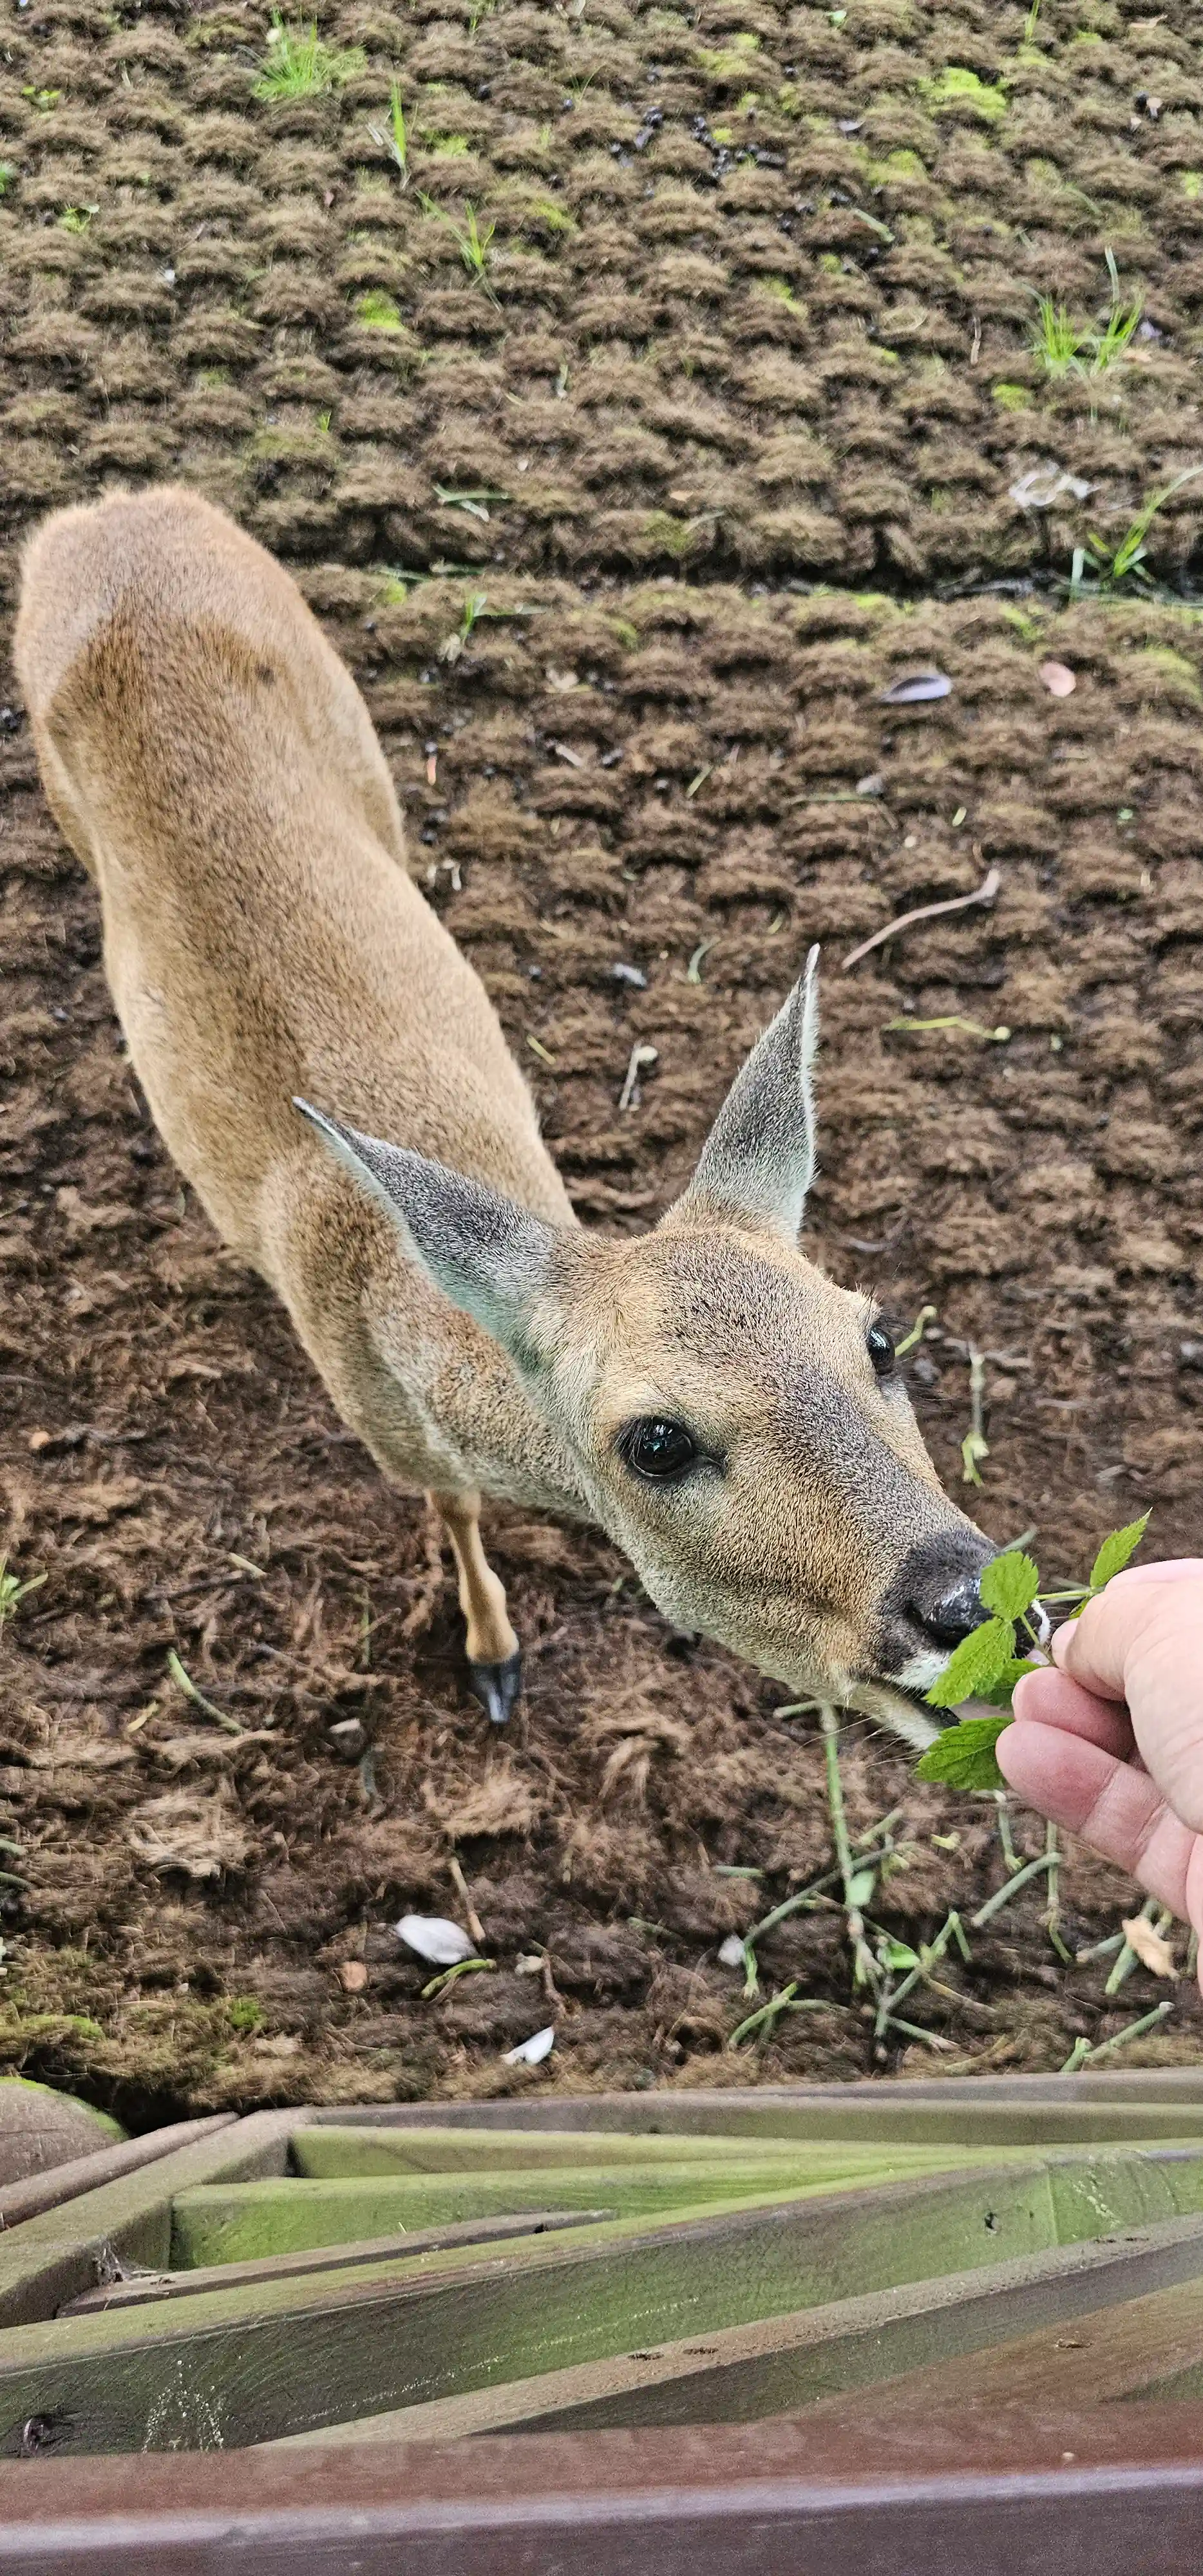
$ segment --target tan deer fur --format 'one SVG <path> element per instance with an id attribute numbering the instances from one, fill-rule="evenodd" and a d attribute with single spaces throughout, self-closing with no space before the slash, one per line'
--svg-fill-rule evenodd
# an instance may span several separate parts
<path id="1" fill-rule="evenodd" d="M 480 1492 L 600 1522 L 626 1550 L 669 1619 L 717 1637 L 795 1691 L 855 1706 L 926 1742 L 934 1724 L 916 1701 L 976 1612 L 975 1579 L 990 1550 L 941 1490 L 898 1377 L 877 1377 L 866 1346 L 871 1301 L 835 1285 L 800 1254 L 795 1237 L 813 1161 L 813 975 L 799 986 L 747 1064 L 717 1121 L 690 1189 L 651 1234 L 617 1241 L 579 1228 L 483 985 L 409 878 L 397 798 L 362 700 L 288 575 L 222 513 L 182 490 L 164 488 L 54 515 L 28 547 L 15 655 L 48 799 L 62 830 L 101 892 L 106 972 L 131 1055 L 160 1133 L 224 1239 L 276 1289 L 341 1413 L 392 1481 L 438 1498 L 456 1550 L 471 1666 L 492 1715 L 506 1714 L 516 1681 L 516 1640 L 476 1524 Z M 670 1486 L 635 1471 L 648 1419 L 687 1429 L 698 1454 Z"/>

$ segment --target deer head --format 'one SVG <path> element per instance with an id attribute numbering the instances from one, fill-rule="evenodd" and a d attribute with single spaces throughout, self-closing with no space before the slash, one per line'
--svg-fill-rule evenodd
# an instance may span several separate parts
<path id="1" fill-rule="evenodd" d="M 688 1189 L 649 1235 L 619 1240 L 548 1222 L 442 1165 L 305 1109 L 343 1162 L 386 1207 L 408 1252 L 438 1289 L 505 1348 L 532 1404 L 565 1444 L 594 1517 L 628 1553 L 656 1604 L 679 1627 L 709 1634 L 798 1693 L 860 1709 L 921 1746 L 940 1723 L 922 1699 L 958 1642 L 982 1617 L 977 1580 L 994 1549 L 943 1492 L 915 1421 L 888 1332 L 868 1295 L 838 1287 L 799 1251 L 797 1240 L 816 1160 L 812 1073 L 817 1036 L 816 949 L 804 976 L 743 1066 L 709 1135 Z"/>

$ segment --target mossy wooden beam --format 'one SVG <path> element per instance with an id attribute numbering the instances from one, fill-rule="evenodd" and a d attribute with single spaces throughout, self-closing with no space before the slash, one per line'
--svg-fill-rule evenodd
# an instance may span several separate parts
<path id="1" fill-rule="evenodd" d="M 174 2191 L 192 2184 L 285 2172 L 288 2139 L 296 2114 L 274 2112 L 252 2116 L 121 2179 L 48 2210 L 0 2236 L 0 2330 L 53 2316 L 61 2305 L 97 2284 L 113 2266 L 113 2259 L 162 2269 L 169 2259 L 171 2202 Z"/>
<path id="2" fill-rule="evenodd" d="M 1088 2318 L 1092 2335 L 1107 2333 L 1107 2310 L 1158 2289 L 1203 2279 L 1203 2216 L 1162 2221 L 1100 2242 L 1070 2245 L 978 2270 L 964 2271 L 751 2324 L 715 2330 L 644 2351 L 549 2372 L 294 2438 L 284 2449 L 346 2443 L 445 2442 L 482 2434 L 748 2422 L 789 2413 L 841 2391 L 863 2388 L 1045 2328 L 1077 2331 L 1076 2320 Z"/>
<path id="3" fill-rule="evenodd" d="M 996 2079 L 976 2079 L 966 2088 L 949 2079 L 948 2096 L 918 2083 L 810 2088 L 755 2087 L 744 2091 L 599 2095 L 566 2099 L 544 2094 L 534 2101 L 398 2107 L 397 2127 L 584 2132 L 812 2142 L 953 2143 L 991 2147 L 1135 2143 L 1148 2139 L 1203 2139 L 1203 2081 L 1175 2069 L 1172 2080 L 1133 2074 L 1130 2092 L 1116 2090 L 1120 2078 L 1100 2072 L 1087 2077 Z M 394 2125 L 374 2107 L 364 2123 Z M 356 2125 L 342 2108 L 334 2116 L 340 2125 Z M 318 2126 L 322 2115 L 306 2114 Z"/>
<path id="4" fill-rule="evenodd" d="M 602 2199 L 622 2216 L 651 2215 L 684 2206 L 888 2182 L 910 2172 L 952 2168 L 972 2158 L 972 2150 L 894 2150 L 785 2152 L 773 2157 L 667 2160 L 652 2164 L 568 2164 L 456 2174 L 397 2174 L 323 2180 L 289 2179 L 208 2186 L 176 2194 L 172 2218 L 171 2268 L 275 2255 L 386 2232 L 441 2226 L 473 2218 L 532 2210 L 552 2200 L 560 2208 L 587 2207 Z"/>
<path id="5" fill-rule="evenodd" d="M 505 2216 L 410 2232 L 399 2243 L 395 2235 L 233 2263 L 146 2274 L 120 2280 L 89 2292 L 59 2310 L 61 2316 L 100 2314 L 195 2295 L 207 2289 L 228 2289 L 284 2281 L 296 2282 L 322 2274 L 379 2264 L 411 2263 L 432 2252 L 457 2253 L 476 2245 L 513 2245 L 531 2237 L 608 2222 L 617 2214 L 605 2208 L 576 2211 L 539 2210 L 519 2216 Z"/>
<path id="6" fill-rule="evenodd" d="M 799 2156 L 795 2143 L 787 2139 L 645 2134 L 510 2131 L 297 2125 L 290 2140 L 289 2169 L 313 2179 L 417 2173 L 438 2174 L 484 2170 L 496 2174 L 513 2167 L 531 2171 L 547 2165 L 652 2165 L 701 2161 L 718 2168 Z M 876 2152 L 876 2142 L 866 2139 L 861 2151 Z"/>
<path id="7" fill-rule="evenodd" d="M 499 2258 L 485 2245 L 457 2257 L 426 2257 L 421 2280 L 404 2264 L 353 2286 L 326 2285 L 317 2299 L 294 2283 L 209 2293 L 159 2309 L 72 2318 L 16 2330 L 0 2345 L 0 2457 L 20 2448 L 22 2426 L 33 2416 L 52 2426 L 55 2447 L 73 2452 L 245 2444 L 438 2397 L 772 2315 L 1049 2247 L 1057 2229 L 1045 2165 L 1018 2160 L 1003 2166 L 718 2213 L 666 2227 L 636 2220 L 531 2242 L 521 2260 Z M 1113 2205 L 1120 2216 L 1127 2196 L 1119 2157 Z"/>

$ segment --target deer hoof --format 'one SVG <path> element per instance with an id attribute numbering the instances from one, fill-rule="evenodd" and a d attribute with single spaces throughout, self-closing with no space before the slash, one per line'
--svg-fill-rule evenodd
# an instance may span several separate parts
<path id="1" fill-rule="evenodd" d="M 491 1721 L 499 1726 L 507 1723 L 521 1693 L 522 1681 L 522 1660 L 520 1651 L 500 1662 L 481 1662 L 468 1659 L 468 1685 Z"/>

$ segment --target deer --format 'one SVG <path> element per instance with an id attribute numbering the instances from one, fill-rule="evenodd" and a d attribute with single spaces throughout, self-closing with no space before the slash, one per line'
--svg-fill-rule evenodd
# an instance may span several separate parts
<path id="1" fill-rule="evenodd" d="M 672 1628 L 713 1639 L 800 1698 L 859 1712 L 920 1747 L 948 1720 L 924 1700 L 957 1645 L 984 1616 L 978 1582 L 995 1549 L 941 1487 L 875 1299 L 835 1283 L 799 1247 L 816 1160 L 817 951 L 736 1076 L 683 1192 L 647 1233 L 613 1237 L 581 1224 L 540 1134 L 534 1102 L 482 982 L 410 875 L 398 796 L 362 697 L 289 574 L 224 513 L 187 489 L 161 486 L 54 513 L 26 547 L 14 657 L 47 799 L 64 837 L 99 889 L 105 970 L 130 1057 L 164 1144 L 222 1238 L 280 1297 L 338 1412 L 395 1488 L 427 1491 L 454 1555 L 471 1690 L 493 1723 L 509 1719 L 523 1684 L 520 1644 L 479 1527 L 482 1496 L 598 1526 L 615 1542 Z"/>

